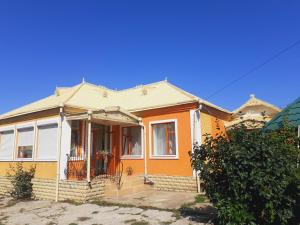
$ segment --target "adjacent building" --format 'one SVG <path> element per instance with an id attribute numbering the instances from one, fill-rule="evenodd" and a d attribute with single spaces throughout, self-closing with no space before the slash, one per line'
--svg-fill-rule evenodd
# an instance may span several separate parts
<path id="1" fill-rule="evenodd" d="M 257 98 L 252 94 L 248 100 L 241 106 L 237 109 L 232 112 L 232 116 L 230 120 L 226 122 L 226 128 L 229 129 L 238 124 L 243 123 L 249 130 L 254 129 L 262 128 L 265 124 L 266 123 L 272 119 L 275 115 L 281 111 L 279 108 L 269 103 L 264 101 Z"/>

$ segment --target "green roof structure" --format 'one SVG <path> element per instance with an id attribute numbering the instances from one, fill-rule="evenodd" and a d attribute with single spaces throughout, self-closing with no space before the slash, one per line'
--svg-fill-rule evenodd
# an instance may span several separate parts
<path id="1" fill-rule="evenodd" d="M 300 97 L 290 104 L 274 117 L 273 118 L 273 119 L 266 124 L 264 128 L 266 130 L 274 130 L 280 127 L 280 126 L 285 119 L 285 118 L 288 120 L 289 124 L 290 125 L 296 128 L 300 125 Z"/>

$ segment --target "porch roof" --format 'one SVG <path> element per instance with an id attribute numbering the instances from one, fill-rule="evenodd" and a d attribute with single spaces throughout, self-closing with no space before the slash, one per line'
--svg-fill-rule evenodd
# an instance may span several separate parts
<path id="1" fill-rule="evenodd" d="M 91 111 L 80 113 L 66 115 L 66 119 L 69 120 L 86 120 L 90 117 L 93 122 L 97 123 L 115 125 L 139 125 L 142 119 L 125 110 L 117 106 L 113 106 L 115 107 L 108 107 L 103 109 Z"/>

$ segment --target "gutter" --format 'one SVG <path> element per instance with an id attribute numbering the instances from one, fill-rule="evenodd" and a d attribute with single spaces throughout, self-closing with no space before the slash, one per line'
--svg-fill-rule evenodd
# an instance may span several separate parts
<path id="1" fill-rule="evenodd" d="M 60 106 L 59 118 L 60 116 L 59 125 L 59 135 L 58 142 L 57 159 L 57 163 L 56 180 L 56 188 L 55 201 L 58 202 L 59 192 L 59 186 L 60 174 L 60 170 L 61 152 L 61 148 L 62 130 L 62 124 L 64 116 L 64 111 L 63 113 L 64 106 L 62 103 Z"/>

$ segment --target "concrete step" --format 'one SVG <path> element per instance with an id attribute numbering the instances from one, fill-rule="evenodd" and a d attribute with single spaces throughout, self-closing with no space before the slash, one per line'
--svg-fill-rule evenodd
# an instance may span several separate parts
<path id="1" fill-rule="evenodd" d="M 144 183 L 143 177 L 139 176 L 126 176 L 122 178 L 122 184 L 120 190 L 117 187 L 116 183 L 112 182 L 109 180 L 106 181 L 104 195 L 108 197 L 115 196 L 125 195 L 132 194 L 139 192 L 145 191 L 151 189 L 151 186 Z"/>

